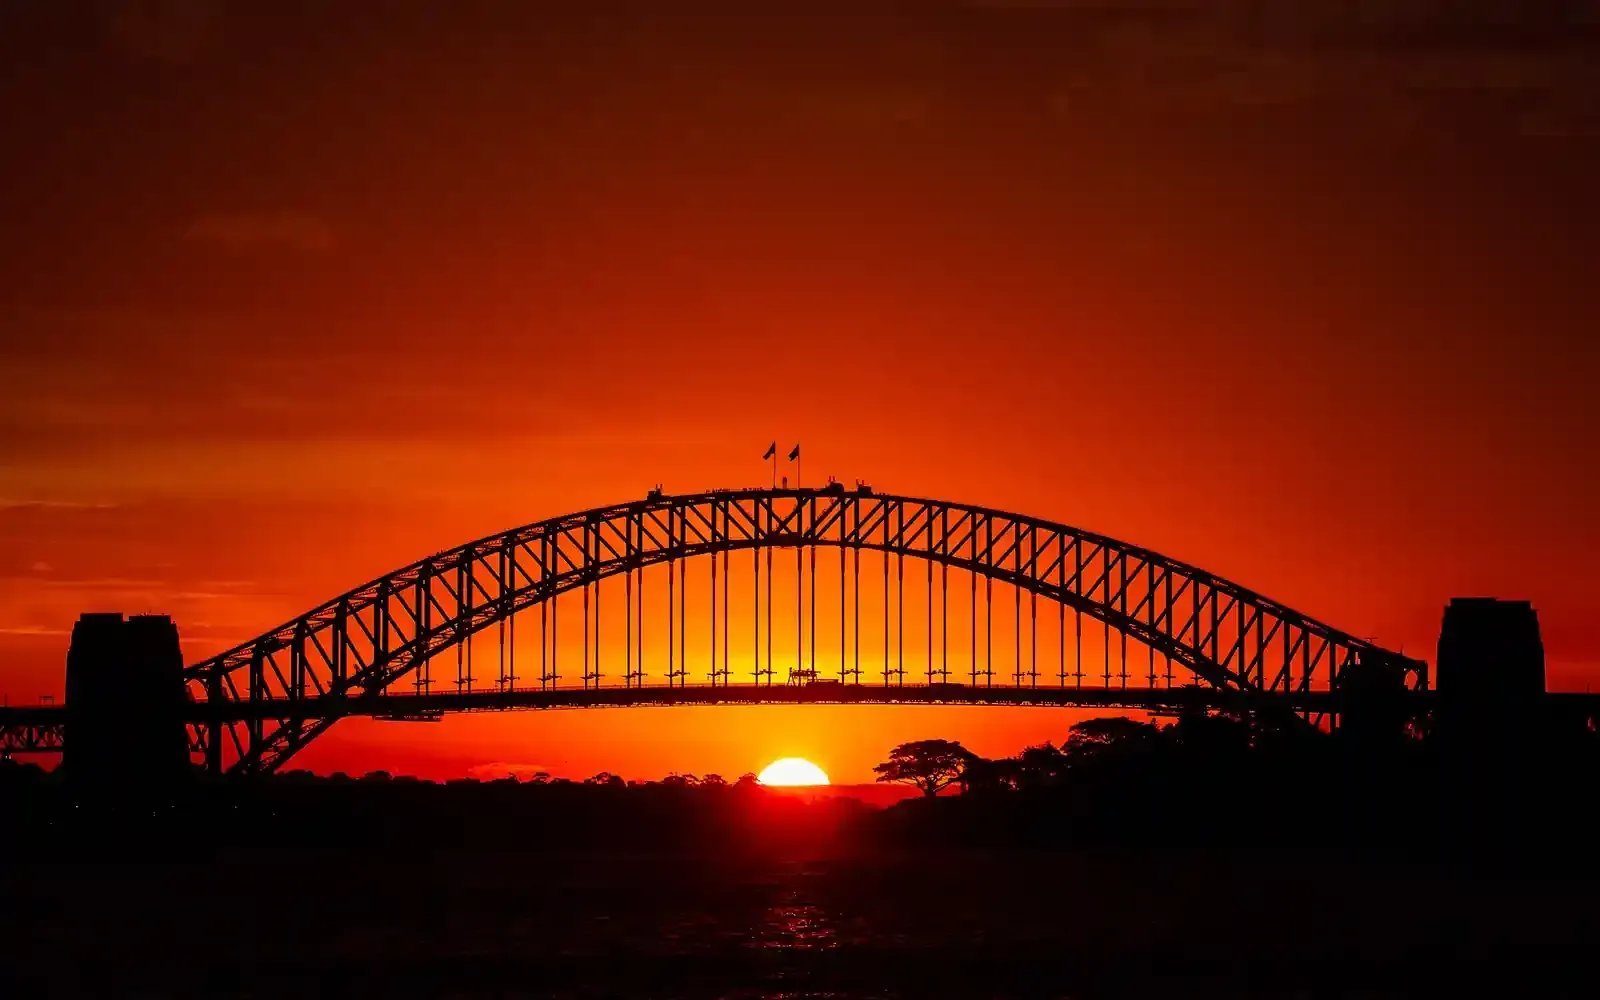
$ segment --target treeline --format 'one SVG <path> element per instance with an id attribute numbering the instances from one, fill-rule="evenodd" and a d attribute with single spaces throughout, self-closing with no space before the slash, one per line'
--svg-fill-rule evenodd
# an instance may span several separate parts
<path id="1" fill-rule="evenodd" d="M 1600 735 L 1587 731 L 1520 732 L 1503 741 L 1460 748 L 1425 731 L 1396 731 L 1374 740 L 1367 734 L 1321 732 L 1290 719 L 1278 724 L 1218 714 L 1193 713 L 1165 725 L 1119 717 L 1087 720 L 1071 727 L 1065 741 L 1025 747 L 1013 756 L 989 760 L 943 739 L 902 744 L 877 768 L 878 780 L 915 784 L 926 796 L 884 816 L 885 834 L 903 843 L 1024 845 L 1211 846 L 1248 848 L 1355 847 L 1427 852 L 1462 847 L 1576 844 L 1592 825 L 1594 792 L 1600 789 Z"/>
<path id="2" fill-rule="evenodd" d="M 1198 712 L 1163 725 L 1123 718 L 1096 718 L 1073 725 L 1061 742 L 1027 747 L 1006 758 L 986 759 L 949 740 L 921 740 L 895 747 L 877 769 L 879 780 L 917 785 L 926 795 L 880 811 L 846 798 L 808 800 L 763 788 L 749 773 L 729 782 L 718 775 L 671 775 L 660 781 L 629 781 L 605 772 L 584 780 L 556 778 L 426 781 L 375 772 L 359 777 L 292 772 L 250 782 L 204 776 L 162 789 L 83 790 L 56 772 L 0 760 L 0 839 L 52 846 L 182 845 L 184 851 L 262 846 L 356 846 L 401 854 L 459 847 L 563 850 L 820 852 L 924 846 L 1065 847 L 1069 846 L 1220 847 L 1252 850 L 1363 847 L 1425 853 L 1455 846 L 1554 846 L 1586 838 L 1600 769 L 1600 735 L 1586 731 L 1553 737 L 1525 733 L 1463 753 L 1422 732 L 1376 740 Z"/>
<path id="3" fill-rule="evenodd" d="M 716 776 L 671 775 L 661 781 L 629 781 L 605 772 L 585 780 L 553 778 L 430 781 L 378 772 L 356 777 L 295 771 L 256 780 L 215 779 L 197 773 L 191 781 L 161 789 L 128 789 L 87 793 L 61 776 L 29 765 L 0 761 L 0 808 L 8 817 L 0 838 L 38 845 L 140 850 L 181 843 L 183 852 L 248 848 L 362 848 L 386 854 L 481 848 L 566 851 L 702 850 L 716 852 L 808 850 L 854 832 L 870 808 L 850 799 L 807 800 L 770 791 L 748 774 L 731 782 Z"/>

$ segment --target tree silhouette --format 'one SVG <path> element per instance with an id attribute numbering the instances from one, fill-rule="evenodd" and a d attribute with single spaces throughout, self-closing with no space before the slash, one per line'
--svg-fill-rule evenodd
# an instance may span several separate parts
<path id="1" fill-rule="evenodd" d="M 1064 752 L 1069 760 L 1121 759 L 1141 757 L 1154 751 L 1162 743 L 1162 731 L 1156 724 L 1119 717 L 1089 719 L 1071 726 Z"/>
<path id="2" fill-rule="evenodd" d="M 1165 732 L 1189 757 L 1208 758 L 1246 755 L 1251 749 L 1252 737 L 1250 724 L 1245 720 L 1224 715 L 1204 712 L 1186 712 Z"/>
<path id="3" fill-rule="evenodd" d="M 904 783 L 913 785 L 921 790 L 925 796 L 931 797 L 960 778 L 970 762 L 981 759 L 956 741 L 933 739 L 905 743 L 893 748 L 888 760 L 873 767 L 879 782 Z"/>
<path id="4" fill-rule="evenodd" d="M 957 781 L 965 792 L 989 792 L 1017 789 L 1020 785 L 1020 771 L 1017 758 L 986 759 L 974 754 L 967 760 Z"/>
<path id="5" fill-rule="evenodd" d="M 1067 758 L 1062 750 L 1047 742 L 1041 745 L 1025 747 L 1016 758 L 1017 782 L 1018 787 L 1032 788 L 1053 786 L 1063 782 L 1067 769 Z"/>

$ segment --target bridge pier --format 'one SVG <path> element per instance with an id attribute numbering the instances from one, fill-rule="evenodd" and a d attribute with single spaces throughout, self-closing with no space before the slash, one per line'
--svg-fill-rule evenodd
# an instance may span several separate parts
<path id="1" fill-rule="evenodd" d="M 1530 785 L 1541 763 L 1547 708 L 1544 650 L 1537 615 L 1529 602 L 1478 598 L 1453 598 L 1444 613 L 1436 663 L 1437 695 L 1434 720 L 1446 795 L 1457 828 L 1452 833 L 1472 839 L 1502 840 L 1513 835 L 1529 806 Z"/>
<path id="2" fill-rule="evenodd" d="M 82 615 L 74 626 L 67 658 L 67 693 L 66 740 L 62 768 L 73 785 L 100 794 L 115 794 L 170 784 L 184 777 L 189 765 L 188 744 L 184 715 L 187 700 L 177 626 L 166 616 L 142 615 L 125 618 L 119 613 Z"/>

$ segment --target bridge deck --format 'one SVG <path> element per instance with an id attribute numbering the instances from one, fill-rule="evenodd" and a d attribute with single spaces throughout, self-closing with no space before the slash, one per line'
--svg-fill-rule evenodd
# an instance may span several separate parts
<path id="1" fill-rule="evenodd" d="M 526 688 L 417 694 L 399 694 L 228 702 L 216 704 L 201 700 L 188 704 L 187 722 L 241 722 L 257 719 L 371 717 L 385 718 L 432 717 L 443 713 L 539 709 L 701 705 L 836 704 L 902 705 L 930 704 L 1065 707 L 1173 712 L 1187 709 L 1228 707 L 1232 693 L 1202 686 L 1164 688 L 1134 687 L 987 686 L 950 683 L 889 685 L 849 684 L 825 681 L 799 685 L 705 684 L 571 688 Z M 65 704 L 0 708 L 0 729 L 61 726 L 69 713 Z M 1271 696 L 1290 711 L 1330 711 L 1336 709 L 1336 696 L 1324 690 Z"/>
<path id="2" fill-rule="evenodd" d="M 1020 706 L 1134 710 L 1158 714 L 1229 707 L 1230 693 L 1206 687 L 1147 688 L 974 686 L 962 684 L 863 685 L 824 682 L 793 686 L 748 684 L 493 690 L 428 694 L 388 694 L 351 698 L 272 699 L 255 703 L 231 702 L 218 706 L 199 701 L 189 704 L 188 723 L 243 722 L 253 719 L 366 717 L 396 721 L 432 721 L 446 713 L 520 710 L 705 705 L 929 705 Z M 0 755 L 61 752 L 69 708 L 62 705 L 0 707 Z M 1553 717 L 1600 719 L 1600 694 L 1552 693 L 1547 697 Z M 1338 695 L 1325 690 L 1274 696 L 1287 711 L 1316 713 L 1338 711 Z M 1420 712 L 1431 709 L 1433 698 L 1431 691 L 1408 694 Z"/>
<path id="3" fill-rule="evenodd" d="M 949 704 L 962 705 L 1118 708 L 1148 711 L 1176 711 L 1186 708 L 1216 707 L 1228 694 L 1207 688 L 1130 688 L 992 687 L 952 684 L 863 685 L 832 683 L 815 683 L 803 685 L 700 685 L 487 691 L 422 695 L 393 695 L 358 700 L 359 714 L 378 716 L 493 710 L 693 705 L 846 704 L 890 705 Z M 1283 700 L 1285 707 L 1316 711 L 1333 707 L 1328 692 L 1315 692 Z"/>

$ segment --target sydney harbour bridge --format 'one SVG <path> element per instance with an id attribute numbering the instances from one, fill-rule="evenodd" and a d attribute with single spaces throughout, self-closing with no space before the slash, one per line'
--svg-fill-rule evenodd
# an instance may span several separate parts
<path id="1" fill-rule="evenodd" d="M 217 656 L 183 665 L 173 622 L 86 614 L 73 633 L 65 704 L 0 709 L 0 752 L 92 752 L 123 760 L 181 733 L 190 762 L 216 774 L 271 774 L 343 717 L 431 721 L 446 712 L 678 704 L 841 703 L 1041 705 L 1276 714 L 1290 724 L 1335 729 L 1371 710 L 1415 716 L 1430 701 L 1429 667 L 1196 567 L 1132 544 L 1060 523 L 968 504 L 892 495 L 832 482 L 821 488 L 731 489 L 676 496 L 653 489 L 645 498 L 538 521 L 439 552 L 359 586 Z"/>

